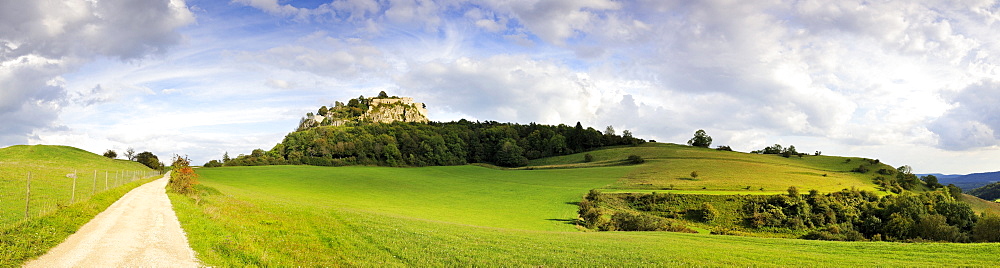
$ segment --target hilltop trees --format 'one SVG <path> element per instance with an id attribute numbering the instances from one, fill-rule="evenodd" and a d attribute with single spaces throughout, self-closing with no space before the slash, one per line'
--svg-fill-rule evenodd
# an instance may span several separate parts
<path id="1" fill-rule="evenodd" d="M 688 145 L 698 147 L 708 148 L 712 142 L 712 138 L 703 130 L 700 129 L 695 132 L 694 137 L 687 142 Z"/>
<path id="2" fill-rule="evenodd" d="M 135 161 L 147 166 L 152 169 L 159 170 L 163 170 L 163 165 L 160 161 L 157 156 L 150 152 L 145 151 L 135 156 Z"/>
<path id="3" fill-rule="evenodd" d="M 110 149 L 109 149 L 102 155 L 108 158 L 113 159 L 117 158 L 117 153 L 114 151 Z"/>
<path id="4" fill-rule="evenodd" d="M 227 166 L 290 164 L 302 164 L 331 166 L 354 165 L 408 166 L 459 165 L 469 163 L 489 163 L 511 167 L 527 165 L 527 160 L 545 157 L 583 152 L 604 146 L 641 144 L 646 141 L 629 136 L 608 135 L 592 128 L 585 128 L 578 122 L 578 126 L 500 123 L 491 121 L 475 122 L 461 120 L 457 122 L 420 124 L 397 122 L 386 124 L 361 124 L 353 127 L 309 128 L 288 134 L 283 141 L 268 151 L 258 149 L 249 155 L 241 155 L 228 161 L 222 161 Z"/>
<path id="5" fill-rule="evenodd" d="M 124 156 L 130 161 L 136 161 L 135 154 L 135 150 L 131 147 L 130 147 L 125 151 Z"/>

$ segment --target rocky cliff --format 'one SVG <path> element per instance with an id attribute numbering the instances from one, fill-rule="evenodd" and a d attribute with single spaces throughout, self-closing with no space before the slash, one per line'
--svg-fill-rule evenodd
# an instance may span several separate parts
<path id="1" fill-rule="evenodd" d="M 316 114 L 310 113 L 300 121 L 299 130 L 322 126 L 348 126 L 363 122 L 374 123 L 390 123 L 398 121 L 406 122 L 429 123 L 427 116 L 426 104 L 414 102 L 412 98 L 403 97 L 361 98 L 353 99 L 346 104 L 339 102 L 328 109 L 324 105 Z"/>

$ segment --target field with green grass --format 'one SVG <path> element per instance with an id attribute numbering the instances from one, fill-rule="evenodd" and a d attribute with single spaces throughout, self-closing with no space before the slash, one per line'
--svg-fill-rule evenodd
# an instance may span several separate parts
<path id="1" fill-rule="evenodd" d="M 141 164 L 132 161 L 111 159 L 73 147 L 42 145 L 18 145 L 0 149 L 0 229 L 25 219 L 26 204 L 30 206 L 28 213 L 31 217 L 42 216 L 54 212 L 58 207 L 85 200 L 96 194 L 123 184 L 132 179 L 146 175 L 154 175 L 153 171 Z M 31 175 L 31 201 L 26 203 L 28 177 L 29 171 Z M 76 173 L 76 185 L 74 194 L 73 180 L 66 175 Z"/>
<path id="2" fill-rule="evenodd" d="M 566 221 L 576 217 L 576 202 L 591 188 L 603 187 L 647 165 L 570 169 L 532 170 L 503 170 L 472 166 L 413 168 L 279 166 L 199 169 L 201 194 L 196 198 L 171 194 L 171 199 L 192 246 L 205 264 L 213 266 L 666 266 L 683 265 L 714 266 L 994 266 L 1000 246 L 996 244 L 951 244 L 935 243 L 915 244 L 872 242 L 836 242 L 655 232 L 582 232 Z"/>
<path id="3" fill-rule="evenodd" d="M 598 166 L 621 165 L 629 155 L 640 155 L 647 163 L 635 167 L 613 184 L 605 188 L 611 190 L 682 190 L 686 192 L 696 191 L 700 194 L 773 194 L 784 193 L 791 185 L 803 190 L 814 189 L 823 192 L 832 192 L 854 187 L 860 190 L 878 191 L 872 181 L 875 176 L 873 172 L 862 174 L 850 171 L 865 162 L 863 158 L 828 156 L 807 156 L 785 158 L 778 155 L 765 155 L 726 151 L 663 143 L 648 143 L 635 147 L 620 147 L 562 156 L 532 160 L 529 167 L 534 169 L 579 168 Z M 584 157 L 587 153 L 594 157 L 594 161 L 585 164 Z M 697 172 L 698 177 L 692 177 L 691 172 Z M 880 163 L 885 169 L 892 167 Z"/>

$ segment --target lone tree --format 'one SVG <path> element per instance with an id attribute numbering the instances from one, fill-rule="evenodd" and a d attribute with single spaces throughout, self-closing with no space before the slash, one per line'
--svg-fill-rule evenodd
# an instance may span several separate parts
<path id="1" fill-rule="evenodd" d="M 712 144 L 712 138 L 703 130 L 699 129 L 699 130 L 695 132 L 694 137 L 686 143 L 691 146 L 707 148 Z"/>
<path id="2" fill-rule="evenodd" d="M 125 151 L 124 155 L 128 160 L 132 161 L 136 161 L 136 157 L 135 150 L 131 147 L 130 147 Z"/>
<path id="3" fill-rule="evenodd" d="M 380 93 L 379 93 L 377 98 L 389 98 L 389 97 L 385 91 L 380 91 Z"/>
<path id="4" fill-rule="evenodd" d="M 117 158 L 117 153 L 114 151 L 110 149 L 109 149 L 102 155 L 108 158 L 113 159 Z"/>

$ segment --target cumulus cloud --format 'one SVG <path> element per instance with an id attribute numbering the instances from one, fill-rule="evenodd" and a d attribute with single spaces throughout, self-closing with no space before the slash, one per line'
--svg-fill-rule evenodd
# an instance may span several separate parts
<path id="1" fill-rule="evenodd" d="M 954 102 L 955 107 L 931 123 L 929 129 L 938 136 L 938 145 L 942 148 L 950 150 L 962 150 L 986 147 L 992 147 L 1000 145 L 1000 100 L 1000 81 L 992 80 L 985 80 L 972 85 L 957 93 L 951 98 Z"/>
<path id="2" fill-rule="evenodd" d="M 325 37 L 322 34 L 306 38 L 302 44 L 284 45 L 271 48 L 264 51 L 253 51 L 241 52 L 236 55 L 240 59 L 289 70 L 313 73 L 318 75 L 346 80 L 362 80 L 375 74 L 383 74 L 392 67 L 381 50 L 361 40 L 355 39 L 341 39 Z"/>
<path id="3" fill-rule="evenodd" d="M 600 92 L 585 74 L 577 73 L 550 62 L 533 60 L 524 56 L 504 56 L 492 57 L 485 59 L 462 58 L 448 62 L 433 62 L 417 66 L 397 81 L 403 90 L 418 96 L 430 103 L 436 103 L 474 116 L 485 115 L 495 115 L 490 120 L 525 122 L 563 123 L 567 122 L 584 121 L 591 119 L 595 104 L 592 98 L 599 97 Z"/>
<path id="4" fill-rule="evenodd" d="M 148 1 L 138 0 L 92 1 L 77 0 L 73 1 L 5 1 L 0 4 L 0 88 L 4 88 L 0 95 L 0 118 L 4 123 L 0 136 L 4 144 L 25 143 L 29 134 L 41 128 L 51 128 L 61 108 L 68 104 L 67 95 L 61 75 L 70 72 L 97 56 L 104 56 L 127 60 L 138 59 L 151 54 L 163 53 L 168 47 L 178 44 L 182 37 L 174 30 L 193 21 L 193 16 L 187 9 L 184 1 Z"/>

